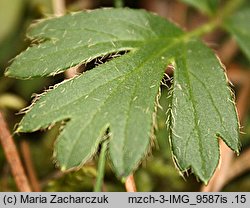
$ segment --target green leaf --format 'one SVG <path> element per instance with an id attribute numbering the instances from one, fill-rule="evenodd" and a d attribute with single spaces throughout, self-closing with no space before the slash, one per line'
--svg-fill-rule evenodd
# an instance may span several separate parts
<path id="1" fill-rule="evenodd" d="M 173 95 L 172 120 L 177 122 L 171 122 L 173 150 L 179 166 L 183 170 L 189 167 L 205 182 L 209 180 L 219 158 L 217 136 L 223 136 L 224 140 L 233 150 L 238 151 L 237 118 L 223 71 L 218 60 L 201 42 L 186 35 L 176 26 L 157 16 L 146 12 L 127 9 L 103 9 L 89 12 L 75 14 L 43 21 L 32 27 L 29 33 L 30 38 L 43 39 L 41 43 L 30 48 L 18 56 L 6 73 L 12 77 L 24 78 L 56 74 L 74 65 L 87 62 L 101 56 L 120 51 L 129 51 L 128 53 L 98 66 L 74 78 L 64 81 L 42 95 L 29 109 L 19 125 L 17 132 L 29 132 L 48 127 L 60 121 L 66 121 L 65 126 L 60 134 L 55 146 L 55 156 L 63 170 L 79 167 L 92 157 L 109 128 L 109 147 L 108 151 L 116 174 L 120 177 L 126 177 L 136 168 L 149 148 L 153 125 L 153 117 L 158 90 L 166 68 L 170 63 L 176 65 L 174 90 Z M 195 142 L 203 147 L 201 148 L 194 147 L 193 154 L 198 160 L 188 165 L 184 164 L 191 158 L 181 149 L 183 145 L 175 135 L 183 125 L 186 129 L 188 124 L 192 128 L 197 128 L 192 132 L 203 131 L 200 135 L 194 135 L 191 141 L 189 133 L 181 136 L 188 148 Z M 188 73 L 196 73 L 204 85 L 195 80 L 188 79 Z M 202 127 L 197 127 L 197 119 L 202 120 Z M 209 113 L 209 121 L 203 118 Z M 200 156 L 209 154 L 214 158 Z M 193 90 L 197 87 L 202 87 L 203 90 Z M 199 111 L 204 108 L 206 103 L 205 113 Z M 202 164 L 208 163 L 205 170 Z M 187 54 L 190 49 L 193 54 Z M 214 105 L 220 105 L 214 110 Z M 177 112 L 182 113 L 183 119 Z M 211 131 L 210 137 L 206 134 Z M 184 91 L 179 90 L 180 85 Z M 182 110 L 187 108 L 188 112 Z M 191 87 L 192 91 L 187 88 Z"/>
<path id="2" fill-rule="evenodd" d="M 214 14 L 215 13 L 217 9 L 219 4 L 219 0 L 180 0 L 200 10 L 204 13 L 210 15 Z"/>
<path id="3" fill-rule="evenodd" d="M 32 27 L 28 33 L 28 37 L 44 41 L 43 43 L 29 48 L 23 53 L 18 56 L 6 73 L 10 76 L 22 78 L 27 78 L 39 76 L 54 75 L 63 71 L 80 63 L 88 62 L 96 58 L 112 53 L 122 51 L 131 50 L 152 40 L 152 41 L 166 37 L 171 38 L 177 37 L 182 33 L 179 29 L 168 23 L 158 16 L 154 16 L 143 11 L 139 12 L 134 12 L 128 9 L 122 10 L 116 10 L 104 9 L 90 12 L 74 13 L 61 18 L 56 18 L 44 21 Z M 131 14 L 134 21 L 129 20 Z"/>
<path id="4" fill-rule="evenodd" d="M 225 21 L 225 27 L 232 35 L 238 43 L 243 52 L 245 53 L 249 60 L 250 60 L 250 8 L 246 8 L 246 9 L 239 10 L 236 14 L 233 15 Z"/>
<path id="5" fill-rule="evenodd" d="M 173 91 L 171 127 L 171 141 L 173 148 L 174 155 L 176 156 L 176 161 L 181 170 L 185 171 L 191 167 L 198 177 L 206 183 L 211 177 L 217 165 L 219 157 L 218 137 L 222 138 L 225 143 L 232 149 L 238 151 L 239 146 L 238 139 L 238 133 L 239 127 L 237 123 L 237 117 L 229 89 L 225 84 L 226 80 L 223 70 L 219 62 L 210 49 L 206 48 L 202 43 L 195 41 L 192 41 L 182 46 L 179 51 L 179 57 L 176 62 Z"/>

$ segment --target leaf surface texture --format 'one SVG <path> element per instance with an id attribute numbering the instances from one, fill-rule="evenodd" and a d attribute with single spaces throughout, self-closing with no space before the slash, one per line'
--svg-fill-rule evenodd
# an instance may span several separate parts
<path id="1" fill-rule="evenodd" d="M 150 147 L 153 125 L 153 117 L 158 90 L 166 68 L 170 64 L 175 65 L 170 125 L 172 149 L 180 170 L 192 169 L 204 183 L 208 181 L 216 167 L 219 158 L 218 141 L 219 135 L 234 151 L 238 151 L 238 126 L 236 113 L 223 69 L 215 55 L 200 40 L 191 38 L 187 39 L 183 31 L 171 23 L 155 15 L 141 10 L 121 9 L 102 9 L 94 11 L 78 13 L 43 21 L 33 26 L 28 33 L 29 38 L 41 40 L 39 44 L 31 47 L 16 58 L 6 74 L 13 77 L 24 78 L 55 75 L 73 66 L 88 62 L 98 57 L 117 52 L 130 51 L 123 55 L 96 67 L 72 79 L 64 81 L 42 95 L 28 111 L 19 125 L 17 132 L 30 132 L 49 127 L 51 125 L 64 120 L 66 123 L 55 144 L 55 156 L 62 169 L 71 169 L 80 166 L 93 156 L 108 129 L 109 133 L 109 154 L 116 174 L 120 177 L 125 177 L 135 170 Z"/>

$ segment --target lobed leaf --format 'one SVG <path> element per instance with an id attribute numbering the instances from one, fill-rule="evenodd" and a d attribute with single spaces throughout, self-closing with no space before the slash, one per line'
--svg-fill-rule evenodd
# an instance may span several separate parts
<path id="1" fill-rule="evenodd" d="M 237 117 L 229 89 L 225 84 L 227 81 L 222 67 L 217 59 L 212 52 L 199 41 L 190 41 L 179 49 L 179 55 L 176 61 L 173 90 L 171 128 L 171 141 L 173 148 L 173 152 L 176 158 L 176 161 L 181 170 L 185 171 L 191 167 L 198 177 L 206 183 L 211 177 L 218 163 L 219 157 L 219 148 L 217 140 L 219 136 L 231 149 L 238 151 L 239 146 L 238 139 L 238 135 L 239 127 L 237 123 Z"/>
<path id="2" fill-rule="evenodd" d="M 150 14 L 144 11 L 136 12 L 129 9 L 118 10 L 103 9 L 86 12 L 80 12 L 67 15 L 62 18 L 54 18 L 42 21 L 32 26 L 28 32 L 28 37 L 33 40 L 38 40 L 43 42 L 31 47 L 17 57 L 6 73 L 10 77 L 26 78 L 44 76 L 57 74 L 71 67 L 93 60 L 98 57 L 101 57 L 107 54 L 123 51 L 131 50 L 151 41 L 168 38 L 174 38 L 182 33 L 179 29 L 158 16 Z"/>
<path id="3" fill-rule="evenodd" d="M 48 127 L 56 122 L 65 121 L 66 123 L 55 144 L 55 156 L 63 170 L 79 167 L 92 157 L 97 150 L 98 145 L 105 137 L 105 133 L 109 128 L 109 154 L 116 174 L 120 177 L 126 177 L 136 168 L 149 148 L 153 125 L 153 114 L 155 110 L 155 102 L 159 87 L 166 68 L 170 63 L 175 65 L 171 125 L 171 138 L 173 153 L 181 170 L 192 168 L 202 181 L 207 182 L 215 169 L 219 156 L 217 136 L 222 137 L 229 147 L 238 152 L 238 126 L 236 114 L 223 70 L 219 62 L 209 49 L 198 40 L 186 36 L 179 28 L 158 16 L 142 11 L 127 9 L 101 9 L 96 11 L 73 14 L 40 22 L 29 31 L 29 37 L 33 39 L 43 39 L 41 43 L 30 48 L 17 57 L 7 72 L 9 76 L 24 78 L 56 74 L 71 67 L 111 53 L 128 50 L 129 52 L 80 75 L 57 85 L 51 90 L 41 95 L 39 99 L 30 108 L 19 125 L 17 132 L 29 132 Z"/>

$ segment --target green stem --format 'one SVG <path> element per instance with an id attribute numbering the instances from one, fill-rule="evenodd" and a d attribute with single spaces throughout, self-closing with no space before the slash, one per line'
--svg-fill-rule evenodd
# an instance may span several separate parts
<path id="1" fill-rule="evenodd" d="M 114 0 L 114 4 L 115 8 L 121 8 L 125 5 L 124 4 L 123 0 Z"/>
<path id="2" fill-rule="evenodd" d="M 185 40 L 188 40 L 193 37 L 199 37 L 213 31 L 215 28 L 219 26 L 219 21 L 218 23 L 217 19 L 215 19 L 211 21 L 197 28 L 198 29 L 193 30 L 185 35 Z"/>
<path id="3" fill-rule="evenodd" d="M 101 147 L 101 151 L 98 164 L 97 176 L 96 183 L 94 188 L 94 192 L 100 192 L 102 191 L 102 187 L 104 175 L 105 165 L 106 156 L 106 152 L 108 144 L 108 140 L 106 140 L 102 143 Z"/>
<path id="4" fill-rule="evenodd" d="M 245 1 L 243 0 L 230 0 L 232 1 L 228 1 L 226 5 L 225 4 L 224 9 L 220 10 L 216 17 L 214 18 L 209 22 L 194 30 L 185 35 L 184 40 L 188 40 L 193 37 L 199 37 L 213 31 L 215 29 L 221 25 L 225 18 L 226 18 L 236 11 L 242 4 Z"/>
<path id="5" fill-rule="evenodd" d="M 225 18 L 229 16 L 237 10 L 244 2 L 244 0 L 231 0 L 227 2 L 222 10 L 218 11 L 218 13 L 217 17 L 223 20 Z"/>

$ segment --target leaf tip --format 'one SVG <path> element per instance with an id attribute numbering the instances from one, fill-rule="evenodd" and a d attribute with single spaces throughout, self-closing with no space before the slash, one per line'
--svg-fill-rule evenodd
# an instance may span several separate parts
<path id="1" fill-rule="evenodd" d="M 125 184 L 127 177 L 122 177 L 121 180 L 122 183 Z"/>
<path id="2" fill-rule="evenodd" d="M 205 186 L 207 186 L 209 182 L 210 179 L 204 179 L 202 180 Z"/>
<path id="3" fill-rule="evenodd" d="M 240 146 L 235 152 L 238 157 L 240 154 Z"/>
<path id="4" fill-rule="evenodd" d="M 61 171 L 64 172 L 68 169 L 67 168 L 66 165 L 62 165 L 61 167 Z"/>
<path id="5" fill-rule="evenodd" d="M 6 70 L 4 73 L 4 75 L 7 77 L 11 75 L 9 74 L 11 74 L 9 70 Z"/>
<path id="6" fill-rule="evenodd" d="M 15 131 L 15 133 L 19 133 L 23 132 L 23 126 L 21 126 L 19 125 Z"/>

